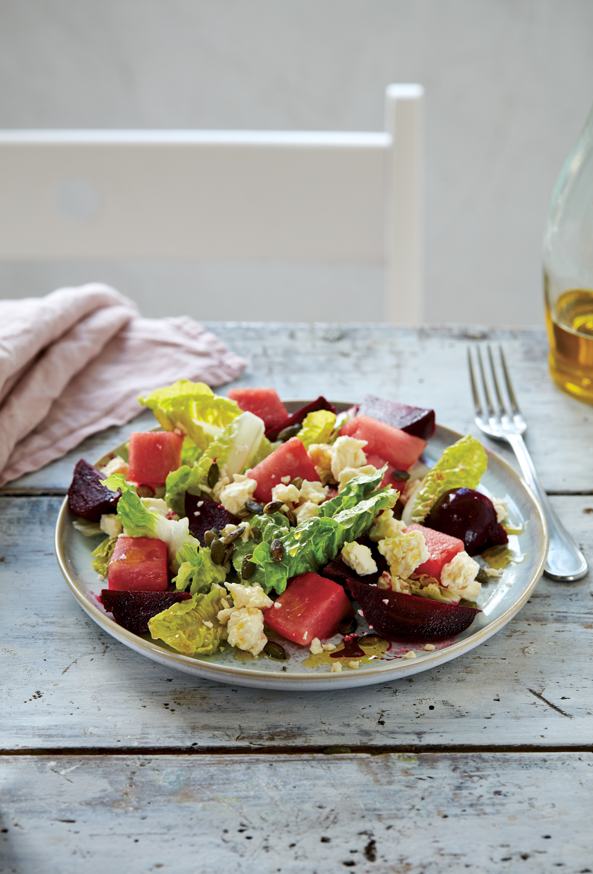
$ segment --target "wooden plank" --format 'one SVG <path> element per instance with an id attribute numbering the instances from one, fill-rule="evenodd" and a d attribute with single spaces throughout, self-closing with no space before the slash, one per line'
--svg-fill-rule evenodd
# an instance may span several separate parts
<path id="1" fill-rule="evenodd" d="M 405 872 L 409 874 L 441 874 L 469 869 L 477 874 L 519 870 L 525 874 L 561 869 L 572 872 L 590 872 L 593 849 L 591 786 L 593 754 L 558 754 L 287 756 L 165 756 L 11 757 L 0 760 L 2 819 L 0 841 L 4 871 L 50 874 L 84 871 L 101 874 L 110 863 L 128 874 L 169 869 L 194 872 L 237 871 L 325 872 L 353 868 L 358 872 Z"/>
<path id="2" fill-rule="evenodd" d="M 81 611 L 60 575 L 52 550 L 52 535 L 60 500 L 53 497 L 4 498 L 0 499 L 0 565 L 3 582 L 3 609 L 0 613 L 0 675 L 2 679 L 2 719 L 0 723 L 0 749 L 11 750 L 108 747 L 113 748 L 257 748 L 294 746 L 320 748 L 336 744 L 360 747 L 458 745 L 582 746 L 590 744 L 593 703 L 593 607 L 589 578 L 566 586 L 543 579 L 531 600 L 509 625 L 486 644 L 449 664 L 410 678 L 337 694 L 264 692 L 213 683 L 170 671 L 128 650 L 101 630 Z M 593 557 L 592 498 L 576 496 L 552 500 L 588 557 Z"/>
<path id="3" fill-rule="evenodd" d="M 593 415 L 590 407 L 581 404 L 558 390 L 547 373 L 547 340 L 540 329 L 518 331 L 457 328 L 418 329 L 369 324 L 357 326 L 315 325 L 288 325 L 256 323 L 214 323 L 209 325 L 229 346 L 249 360 L 251 365 L 235 385 L 272 385 L 286 399 L 311 398 L 323 394 L 336 400 L 358 401 L 368 392 L 420 406 L 436 407 L 439 422 L 463 433 L 478 433 L 474 425 L 466 364 L 466 346 L 478 338 L 504 343 L 520 402 L 530 427 L 527 440 L 546 490 L 556 493 L 593 492 L 593 442 L 590 438 Z M 150 427 L 151 415 L 144 414 L 142 421 L 95 436 L 58 461 L 5 487 L 4 491 L 67 488 L 75 462 L 82 456 L 92 460 L 124 440 L 132 430 Z M 482 439 L 515 466 L 513 454 L 503 446 Z"/>

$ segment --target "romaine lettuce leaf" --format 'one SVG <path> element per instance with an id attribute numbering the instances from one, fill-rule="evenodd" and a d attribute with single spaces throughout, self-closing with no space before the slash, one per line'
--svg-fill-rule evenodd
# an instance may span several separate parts
<path id="1" fill-rule="evenodd" d="M 104 481 L 111 490 L 120 489 L 122 493 L 117 506 L 117 515 L 127 535 L 133 537 L 146 537 L 162 540 L 167 546 L 169 564 L 172 570 L 176 572 L 179 566 L 176 555 L 184 544 L 197 544 L 198 542 L 189 532 L 189 520 L 185 518 L 177 520 L 168 519 L 155 510 L 149 509 L 136 493 L 134 486 L 126 481 L 122 474 L 114 474 Z"/>
<path id="2" fill-rule="evenodd" d="M 336 421 L 336 414 L 326 410 L 320 410 L 309 413 L 306 417 L 298 434 L 299 438 L 307 450 L 311 444 L 323 444 L 327 443 L 333 431 Z"/>
<path id="3" fill-rule="evenodd" d="M 215 653 L 226 634 L 226 627 L 218 623 L 217 614 L 223 608 L 222 599 L 227 592 L 220 587 L 214 585 L 209 593 L 196 595 L 191 599 L 173 605 L 150 619 L 148 625 L 153 639 L 161 639 L 170 646 L 185 655 L 209 655 Z"/>
<path id="4" fill-rule="evenodd" d="M 114 550 L 117 539 L 116 537 L 113 538 L 107 537 L 93 550 L 91 554 L 94 558 L 91 563 L 94 570 L 101 576 L 106 578 L 108 574 L 108 566 Z"/>
<path id="5" fill-rule="evenodd" d="M 252 552 L 252 562 L 258 566 L 250 580 L 251 584 L 259 583 L 267 593 L 274 588 L 279 595 L 285 589 L 289 579 L 309 571 L 316 571 L 334 559 L 346 543 L 356 539 L 370 526 L 378 513 L 395 505 L 398 493 L 390 488 L 375 490 L 382 477 L 381 471 L 371 475 L 359 475 L 335 498 L 320 506 L 320 515 L 309 519 L 291 529 L 285 516 L 278 514 L 258 517 L 257 524 L 262 534 L 262 541 L 256 545 L 252 540 L 236 546 L 233 553 L 233 564 L 239 573 L 244 556 Z M 283 558 L 278 562 L 271 557 L 271 542 L 278 539 L 283 545 Z"/>
<path id="6" fill-rule="evenodd" d="M 470 434 L 445 449 L 440 460 L 430 469 L 415 497 L 411 507 L 406 506 L 403 516 L 404 521 L 422 522 L 434 504 L 443 493 L 451 489 L 463 487 L 476 489 L 487 467 L 487 455 L 480 441 Z"/>
<path id="7" fill-rule="evenodd" d="M 210 548 L 201 547 L 196 540 L 196 544 L 183 544 L 176 557 L 180 567 L 177 574 L 173 581 L 179 591 L 185 591 L 189 584 L 191 596 L 209 590 L 213 583 L 224 583 L 226 576 L 225 566 L 216 564 L 212 561 Z"/>
<path id="8" fill-rule="evenodd" d="M 242 413 L 237 402 L 215 395 L 209 387 L 203 383 L 194 383 L 188 380 L 179 380 L 170 386 L 155 390 L 145 398 L 139 398 L 139 402 L 151 409 L 160 425 L 166 430 L 180 429 L 186 435 L 202 450 L 206 449 L 212 440 L 234 419 Z"/>

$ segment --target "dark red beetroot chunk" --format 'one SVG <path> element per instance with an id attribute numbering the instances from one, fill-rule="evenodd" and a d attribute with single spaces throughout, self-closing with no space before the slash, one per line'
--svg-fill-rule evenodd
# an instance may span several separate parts
<path id="1" fill-rule="evenodd" d="M 94 467 L 81 458 L 74 469 L 72 482 L 68 491 L 68 504 L 71 512 L 91 522 L 98 522 L 103 514 L 115 513 L 121 492 L 111 491 L 101 484 L 102 477 Z"/>
<path id="2" fill-rule="evenodd" d="M 366 395 L 359 408 L 359 414 L 371 417 L 425 440 L 430 440 L 434 434 L 436 426 L 434 410 L 413 407 L 394 401 L 383 399 L 370 395 Z"/>
<path id="3" fill-rule="evenodd" d="M 457 635 L 470 626 L 479 610 L 474 608 L 457 605 L 446 604 L 417 596 L 398 593 L 350 580 L 348 586 L 352 596 L 359 604 L 365 618 L 375 631 L 395 640 L 406 640 L 429 641 L 445 639 Z"/>
<path id="4" fill-rule="evenodd" d="M 475 555 L 492 546 L 508 544 L 508 534 L 497 520 L 496 511 L 491 500 L 480 492 L 466 488 L 448 490 L 440 497 L 431 510 L 424 523 L 427 527 L 463 540 L 468 555 Z"/>
<path id="5" fill-rule="evenodd" d="M 277 440 L 278 435 L 281 431 L 290 426 L 298 423 L 301 424 L 309 413 L 319 410 L 327 410 L 336 414 L 336 408 L 331 404 L 321 395 L 318 399 L 306 405 L 277 425 L 266 430 L 266 436 L 269 440 L 273 441 Z"/>
<path id="6" fill-rule="evenodd" d="M 118 624 L 127 630 L 135 634 L 140 635 L 149 633 L 148 623 L 149 619 L 176 603 L 191 598 L 190 594 L 185 592 L 133 592 L 103 589 L 99 599 L 106 611 L 111 613 Z"/>
<path id="7" fill-rule="evenodd" d="M 228 524 L 238 524 L 239 520 L 222 506 L 211 500 L 198 497 L 186 492 L 185 499 L 185 513 L 189 521 L 189 531 L 204 547 L 204 536 L 205 532 L 214 528 L 220 531 Z"/>

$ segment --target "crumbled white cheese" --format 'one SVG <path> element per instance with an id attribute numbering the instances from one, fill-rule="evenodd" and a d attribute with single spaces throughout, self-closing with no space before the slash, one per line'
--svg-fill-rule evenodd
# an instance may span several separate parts
<path id="1" fill-rule="evenodd" d="M 284 502 L 298 503 L 300 498 L 300 490 L 294 485 L 288 485 L 281 483 L 272 488 L 272 499 Z"/>
<path id="2" fill-rule="evenodd" d="M 475 601 L 479 595 L 481 590 L 481 585 L 475 578 L 479 570 L 479 564 L 464 551 L 457 554 L 452 561 L 447 564 L 442 568 L 441 575 L 441 585 L 447 588 L 459 596 L 471 601 Z"/>
<path id="3" fill-rule="evenodd" d="M 341 672 L 342 670 L 342 666 L 341 662 L 337 661 L 336 660 L 336 664 L 332 664 L 331 671 L 333 673 Z"/>
<path id="4" fill-rule="evenodd" d="M 500 578 L 503 574 L 503 570 L 499 569 L 486 567 L 481 567 L 482 571 L 488 576 L 494 579 Z"/>
<path id="5" fill-rule="evenodd" d="M 308 454 L 312 461 L 323 483 L 327 482 L 331 477 L 332 450 L 332 446 L 328 444 L 311 444 L 308 450 Z"/>
<path id="6" fill-rule="evenodd" d="M 409 651 L 405 653 L 403 657 L 407 659 L 412 659 L 416 658 L 416 653 L 413 651 Z"/>
<path id="7" fill-rule="evenodd" d="M 507 501 L 503 499 L 492 498 L 492 502 L 494 506 L 496 513 L 498 523 L 502 523 L 507 517 L 508 513 Z"/>
<path id="8" fill-rule="evenodd" d="M 341 552 L 341 557 L 345 564 L 356 572 L 360 576 L 376 573 L 378 569 L 376 563 L 373 558 L 370 548 L 367 546 L 353 541 L 345 545 Z"/>
<path id="9" fill-rule="evenodd" d="M 349 482 L 355 477 L 361 474 L 369 475 L 376 473 L 376 468 L 372 465 L 364 465 L 359 468 L 351 467 L 344 468 L 340 473 L 339 478 L 339 486 L 338 491 L 341 492 L 347 484 Z"/>
<path id="10" fill-rule="evenodd" d="M 225 485 L 220 492 L 220 501 L 226 510 L 235 516 L 244 509 L 246 501 L 252 499 L 253 494 L 257 486 L 257 482 L 251 478 L 244 477 L 242 481 L 236 481 Z"/>
<path id="11" fill-rule="evenodd" d="M 250 653 L 255 656 L 262 651 L 267 642 L 267 638 L 264 632 L 264 624 L 263 613 L 257 607 L 243 607 L 233 610 L 228 620 L 228 640 L 230 644 Z"/>
<path id="12" fill-rule="evenodd" d="M 314 655 L 321 654 L 323 651 L 323 647 L 319 639 L 320 638 L 313 638 L 310 645 L 310 652 Z"/>
<path id="13" fill-rule="evenodd" d="M 209 628 L 213 628 L 213 623 L 209 621 L 205 620 L 201 620 L 203 621 L 203 625 Z"/>
<path id="14" fill-rule="evenodd" d="M 359 468 L 367 464 L 366 456 L 363 451 L 363 447 L 367 445 L 367 441 L 361 440 L 347 436 L 342 436 L 337 438 L 331 449 L 331 472 L 335 480 L 339 481 L 340 473 L 346 468 Z"/>
<path id="15" fill-rule="evenodd" d="M 393 509 L 385 509 L 375 519 L 369 533 L 370 539 L 376 542 L 385 538 L 394 536 L 405 531 L 406 526 L 404 522 L 394 519 Z"/>
<path id="16" fill-rule="evenodd" d="M 360 665 L 360 661 L 357 661 L 353 660 L 348 663 L 348 667 L 352 669 L 357 669 Z"/>
<path id="17" fill-rule="evenodd" d="M 116 456 L 110 460 L 106 466 L 99 469 L 104 479 L 114 474 L 123 474 L 127 480 L 129 473 L 129 464 L 120 456 Z"/>
<path id="18" fill-rule="evenodd" d="M 415 569 L 428 560 L 430 554 L 421 531 L 416 530 L 406 533 L 398 532 L 392 536 L 379 541 L 378 546 L 380 553 L 387 559 L 392 576 L 407 579 Z"/>
<path id="19" fill-rule="evenodd" d="M 331 643 L 325 643 L 327 644 L 322 644 L 322 647 L 324 651 L 329 652 L 333 651 L 336 649 L 336 645 Z"/>
<path id="20" fill-rule="evenodd" d="M 281 477 L 281 482 L 286 485 L 290 483 L 291 479 L 290 475 L 286 475 L 286 476 Z"/>
<path id="21" fill-rule="evenodd" d="M 316 504 L 320 504 L 326 499 L 328 489 L 319 482 L 304 480 L 300 489 L 300 500 L 304 502 L 311 502 Z"/>
<path id="22" fill-rule="evenodd" d="M 240 538 L 242 542 L 247 542 L 252 536 L 251 526 L 249 522 L 246 521 L 237 526 L 232 523 L 227 524 L 221 531 L 221 537 L 225 537 L 228 535 L 240 530 L 242 531 Z"/>
<path id="23" fill-rule="evenodd" d="M 222 625 L 227 625 L 230 617 L 236 608 L 233 607 L 227 607 L 217 612 L 217 618 L 218 622 Z"/>
<path id="24" fill-rule="evenodd" d="M 426 645 L 425 643 L 424 649 L 427 651 L 433 651 L 436 649 L 435 645 L 428 643 Z"/>
<path id="25" fill-rule="evenodd" d="M 319 515 L 319 510 L 318 505 L 310 501 L 307 501 L 294 509 L 294 511 L 297 518 L 297 522 L 300 523 Z"/>
<path id="26" fill-rule="evenodd" d="M 224 584 L 231 594 L 233 598 L 235 608 L 254 607 L 261 610 L 265 610 L 272 606 L 273 602 L 265 593 L 259 584 L 247 586 L 237 583 L 228 582 Z"/>
<path id="27" fill-rule="evenodd" d="M 101 516 L 100 523 L 100 529 L 112 539 L 117 537 L 122 533 L 123 527 L 116 514 L 105 514 Z"/>
<path id="28" fill-rule="evenodd" d="M 141 498 L 142 503 L 150 510 L 152 510 L 165 517 L 167 517 L 169 513 L 169 509 L 164 499 L 160 498 L 152 497 L 150 498 Z"/>

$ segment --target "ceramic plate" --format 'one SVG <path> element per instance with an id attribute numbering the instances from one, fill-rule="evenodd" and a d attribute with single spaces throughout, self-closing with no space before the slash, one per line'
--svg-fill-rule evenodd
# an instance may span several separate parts
<path id="1" fill-rule="evenodd" d="M 101 542 L 99 537 L 86 537 L 74 529 L 72 516 L 65 499 L 57 521 L 55 543 L 58 562 L 68 584 L 80 605 L 93 620 L 113 637 L 134 651 L 167 667 L 221 682 L 267 689 L 292 690 L 333 690 L 383 682 L 412 675 L 452 660 L 482 644 L 506 625 L 528 600 L 543 572 L 548 545 L 547 527 L 539 502 L 510 466 L 497 455 L 487 450 L 490 463 L 479 489 L 491 496 L 506 500 L 512 527 L 522 532 L 508 537 L 514 560 L 506 567 L 501 578 L 483 585 L 478 605 L 482 611 L 467 630 L 453 639 L 435 644 L 436 650 L 428 653 L 419 645 L 393 643 L 385 653 L 351 670 L 345 662 L 341 672 L 330 673 L 330 656 L 322 658 L 323 663 L 313 666 L 302 664 L 310 658 L 310 650 L 282 640 L 282 644 L 291 655 L 287 661 L 279 662 L 262 655 L 256 659 L 238 659 L 235 649 L 227 645 L 225 651 L 212 656 L 188 657 L 176 652 L 163 643 L 135 635 L 122 628 L 103 610 L 96 597 L 107 584 L 100 581 L 91 566 L 90 552 Z M 429 466 L 437 461 L 445 448 L 463 435 L 438 425 L 423 457 Z M 364 634 L 368 627 L 360 616 L 358 634 Z M 286 403 L 290 412 L 299 408 L 304 402 Z M 115 448 L 111 455 L 128 453 L 124 446 Z M 413 659 L 403 657 L 411 649 L 417 654 Z M 335 404 L 340 409 L 346 409 L 348 404 Z M 107 463 L 109 455 L 97 463 Z M 332 640 L 341 643 L 340 635 Z"/>

